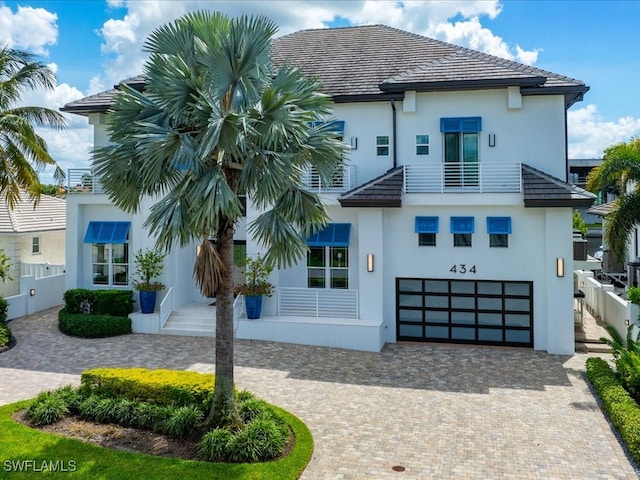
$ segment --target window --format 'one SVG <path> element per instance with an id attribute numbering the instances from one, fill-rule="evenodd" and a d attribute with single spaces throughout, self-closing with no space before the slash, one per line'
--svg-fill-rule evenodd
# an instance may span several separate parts
<path id="1" fill-rule="evenodd" d="M 129 258 L 128 237 L 130 222 L 90 222 L 84 238 L 84 243 L 92 243 L 92 283 L 96 285 L 117 286 L 127 286 L 129 282 Z"/>
<path id="2" fill-rule="evenodd" d="M 376 152 L 378 156 L 388 156 L 389 154 L 389 136 L 377 136 L 376 139 Z"/>
<path id="3" fill-rule="evenodd" d="M 418 246 L 436 246 L 436 234 L 438 233 L 439 223 L 439 218 L 436 216 L 417 216 L 415 219 L 415 232 L 418 233 Z"/>
<path id="4" fill-rule="evenodd" d="M 39 237 L 35 236 L 37 237 L 32 237 L 32 254 L 40 254 L 40 241 Z"/>
<path id="5" fill-rule="evenodd" d="M 453 235 L 454 247 L 472 247 L 472 235 L 474 232 L 474 217 L 451 217 L 450 222 L 450 230 Z"/>
<path id="6" fill-rule="evenodd" d="M 416 135 L 416 155 L 429 155 L 429 135 Z"/>
<path id="7" fill-rule="evenodd" d="M 307 257 L 308 283 L 308 288 L 324 288 L 341 289 L 348 289 L 348 247 L 310 247 Z"/>
<path id="8" fill-rule="evenodd" d="M 481 130 L 481 117 L 456 117 L 452 118 L 441 118 L 441 131 L 444 136 L 444 162 L 451 165 L 445 165 L 445 186 L 456 187 L 477 186 L 478 184 L 479 134 Z"/>
<path id="9" fill-rule="evenodd" d="M 121 244 L 92 244 L 93 285 L 127 286 L 129 282 L 129 255 L 128 242 Z"/>
<path id="10" fill-rule="evenodd" d="M 487 217 L 487 232 L 490 238 L 490 247 L 495 248 L 508 248 L 509 244 L 509 234 L 511 234 L 511 217 Z"/>
<path id="11" fill-rule="evenodd" d="M 319 288 L 348 289 L 349 250 L 350 232 L 351 223 L 331 223 L 307 239 L 309 250 L 307 257 L 307 268 L 308 288 Z"/>

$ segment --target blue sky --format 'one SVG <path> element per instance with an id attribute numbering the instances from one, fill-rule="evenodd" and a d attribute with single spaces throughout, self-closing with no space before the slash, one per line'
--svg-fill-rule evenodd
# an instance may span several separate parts
<path id="1" fill-rule="evenodd" d="M 156 27 L 188 11 L 205 8 L 222 11 L 230 15 L 245 13 L 267 15 L 279 25 L 282 34 L 308 28 L 381 23 L 465 46 L 583 80 L 591 87 L 584 100 L 573 107 L 569 114 L 569 157 L 574 158 L 600 157 L 605 147 L 640 134 L 640 63 L 637 59 L 640 31 L 636 26 L 640 15 L 640 1 L 519 0 L 373 1 L 288 1 L 116 0 L 16 1 L 0 0 L 0 44 L 23 49 L 39 54 L 42 60 L 56 68 L 59 85 L 55 92 L 32 94 L 26 101 L 57 108 L 74 99 L 107 89 L 122 79 L 140 72 L 144 57 L 141 47 L 147 35 Z M 70 115 L 71 127 L 63 134 L 43 133 L 54 156 L 65 169 L 88 166 L 88 153 L 92 143 L 91 130 L 84 118 Z M 41 178 L 48 180 L 48 171 Z"/>

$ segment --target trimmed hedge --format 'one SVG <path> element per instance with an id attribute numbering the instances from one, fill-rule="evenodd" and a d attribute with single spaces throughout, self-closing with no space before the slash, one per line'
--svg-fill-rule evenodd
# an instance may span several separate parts
<path id="1" fill-rule="evenodd" d="M 78 289 L 69 289 L 64 294 L 65 308 L 69 313 L 78 314 L 91 314 L 127 317 L 129 313 L 133 313 L 133 307 L 134 303 L 132 290 L 116 290 L 102 289 L 98 290 Z"/>
<path id="2" fill-rule="evenodd" d="M 97 368 L 83 372 L 81 378 L 81 387 L 84 393 L 93 393 L 102 397 L 123 397 L 130 400 L 150 402 L 161 405 L 174 405 L 181 406 L 196 405 L 203 410 L 209 408 L 213 395 L 215 376 L 211 374 L 204 374 L 196 372 L 159 369 L 153 370 L 142 368 Z"/>
<path id="3" fill-rule="evenodd" d="M 0 298 L 0 324 L 6 324 L 7 319 L 8 315 L 8 309 L 9 305 L 7 300 L 1 297 Z"/>
<path id="4" fill-rule="evenodd" d="M 640 464 L 640 408 L 636 402 L 624 388 L 616 374 L 603 358 L 591 357 L 586 360 L 586 374 L 601 399 L 605 410 L 611 421 L 619 433 L 633 459 Z"/>
<path id="5" fill-rule="evenodd" d="M 70 335 L 83 338 L 98 338 L 107 337 L 131 333 L 131 320 L 127 317 L 104 315 L 91 314 L 71 313 L 65 307 L 58 312 L 58 325 L 61 332 Z"/>
<path id="6" fill-rule="evenodd" d="M 10 329 L 6 324 L 8 313 L 8 302 L 4 298 L 0 297 L 0 351 L 6 350 L 10 346 L 13 337 Z"/>

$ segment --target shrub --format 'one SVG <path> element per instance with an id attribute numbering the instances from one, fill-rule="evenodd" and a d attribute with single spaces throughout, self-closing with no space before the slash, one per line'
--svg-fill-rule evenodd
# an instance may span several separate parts
<path id="1" fill-rule="evenodd" d="M 31 405 L 27 410 L 26 415 L 28 419 L 37 425 L 48 425 L 60 421 L 69 411 L 65 401 L 58 395 L 54 392 L 49 391 L 39 394 Z"/>
<path id="2" fill-rule="evenodd" d="M 129 318 L 105 315 L 84 314 L 70 313 L 65 307 L 58 312 L 58 323 L 60 331 L 69 335 L 84 338 L 99 338 L 131 333 L 131 321 Z"/>
<path id="3" fill-rule="evenodd" d="M 627 296 L 628 300 L 632 303 L 640 305 L 640 288 L 638 287 L 631 287 L 628 289 Z"/>
<path id="4" fill-rule="evenodd" d="M 200 456 L 207 461 L 216 462 L 223 462 L 227 459 L 229 451 L 229 446 L 232 436 L 232 435 L 227 429 L 218 428 L 205 433 L 198 445 L 198 451 Z"/>
<path id="5" fill-rule="evenodd" d="M 133 400 L 140 400 L 165 405 L 175 405 L 179 406 L 196 405 L 203 410 L 211 401 L 213 395 L 214 381 L 214 375 L 195 372 L 159 369 L 153 370 L 142 368 L 98 368 L 83 372 L 81 378 L 81 385 L 85 394 L 95 393 L 100 396 L 111 397 L 123 397 Z"/>
<path id="6" fill-rule="evenodd" d="M 625 443 L 630 454 L 636 462 L 640 462 L 640 407 L 623 387 L 615 373 L 603 359 L 596 357 L 591 357 L 586 360 L 586 374 L 601 399 L 606 412 Z"/>
<path id="7" fill-rule="evenodd" d="M 56 395 L 63 400 L 66 405 L 70 411 L 77 411 L 78 405 L 82 401 L 82 397 L 78 388 L 71 385 L 67 385 L 59 388 L 52 391 L 52 393 Z"/>
<path id="8" fill-rule="evenodd" d="M 0 349 L 9 346 L 12 340 L 12 333 L 10 329 L 6 324 L 2 323 L 0 323 Z"/>
<path id="9" fill-rule="evenodd" d="M 7 319 L 8 315 L 8 309 L 9 305 L 7 300 L 1 297 L 0 298 L 0 324 L 6 324 Z"/>
<path id="10" fill-rule="evenodd" d="M 153 430 L 153 426 L 159 414 L 158 411 L 159 407 L 157 405 L 145 402 L 136 402 L 135 411 L 135 416 L 133 420 L 133 426 L 144 429 Z"/>
<path id="11" fill-rule="evenodd" d="M 240 402 L 237 404 L 238 413 L 243 422 L 248 423 L 254 419 L 265 414 L 272 409 L 266 402 L 260 399 L 255 398 Z"/>
<path id="12" fill-rule="evenodd" d="M 274 459 L 281 455 L 288 442 L 288 434 L 285 434 L 284 429 L 278 426 L 274 420 L 262 417 L 258 417 L 246 425 L 244 428 L 233 435 L 229 443 L 228 461 L 239 463 L 266 461 Z"/>
<path id="13" fill-rule="evenodd" d="M 65 292 L 63 296 L 65 303 L 65 308 L 69 313 L 78 314 L 86 314 L 105 315 L 127 317 L 129 313 L 133 312 L 133 307 L 134 303 L 132 290 L 114 290 L 102 289 L 98 290 L 78 289 L 70 289 Z"/>
<path id="14" fill-rule="evenodd" d="M 191 433 L 196 427 L 203 416 L 202 412 L 197 407 L 192 405 L 193 406 L 173 407 L 171 410 L 170 415 L 165 422 L 162 429 L 164 433 L 175 437 L 182 438 Z"/>
<path id="15" fill-rule="evenodd" d="M 624 387 L 632 396 L 636 401 L 640 401 L 640 332 L 634 339 L 633 332 L 636 324 L 630 324 L 627 331 L 626 339 L 623 339 L 616 329 L 610 325 L 605 325 L 605 329 L 609 334 L 611 338 L 602 337 L 600 340 L 612 347 L 617 371 L 619 377 Z"/>

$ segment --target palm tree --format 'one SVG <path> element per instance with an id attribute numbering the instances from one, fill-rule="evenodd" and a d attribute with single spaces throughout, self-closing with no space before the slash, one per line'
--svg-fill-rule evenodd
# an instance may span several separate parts
<path id="1" fill-rule="evenodd" d="M 605 149 L 603 163 L 591 171 L 587 179 L 587 189 L 593 192 L 604 189 L 616 184 L 621 195 L 614 202 L 612 210 L 607 216 L 604 228 L 604 238 L 611 251 L 620 261 L 624 261 L 631 233 L 640 220 L 640 137 L 636 137 L 627 143 L 620 143 Z"/>
<path id="2" fill-rule="evenodd" d="M 37 203 L 41 192 L 41 185 L 37 171 L 49 165 L 55 166 L 54 178 L 61 183 L 64 179 L 64 173 L 47 151 L 47 145 L 44 139 L 35 133 L 34 127 L 51 127 L 61 130 L 67 125 L 66 119 L 57 111 L 42 107 L 32 106 L 16 106 L 25 92 L 39 88 L 53 89 L 55 85 L 55 76 L 52 70 L 45 65 L 36 61 L 34 56 L 26 52 L 7 48 L 0 48 L 0 195 L 4 195 L 10 208 L 13 209 L 20 196 L 20 191 L 24 189 Z"/>
<path id="3" fill-rule="evenodd" d="M 203 295 L 217 297 L 215 352 L 216 374 L 214 400 L 207 422 L 211 425 L 227 425 L 240 423 L 235 406 L 233 358 L 233 231 L 241 215 L 240 195 L 245 195 L 261 213 L 249 226 L 249 232 L 267 250 L 263 258 L 270 265 L 291 266 L 307 253 L 305 238 L 327 223 L 328 218 L 320 198 L 306 190 L 301 180 L 306 169 L 313 166 L 327 184 L 341 166 L 345 148 L 328 126 L 317 125 L 331 113 L 331 100 L 318 92 L 320 84 L 288 66 L 275 70 L 270 56 L 271 40 L 277 29 L 273 23 L 264 17 L 231 19 L 219 13 L 194 12 L 158 28 L 149 36 L 144 48 L 150 55 L 144 67 L 146 86 L 144 94 L 122 84 L 107 125 L 113 144 L 96 150 L 93 162 L 105 190 L 115 205 L 128 212 L 138 212 L 144 195 L 159 199 L 151 208 L 145 225 L 156 239 L 156 247 L 168 253 L 175 243 L 184 246 L 201 241 L 200 252 L 194 265 L 194 275 Z"/>

